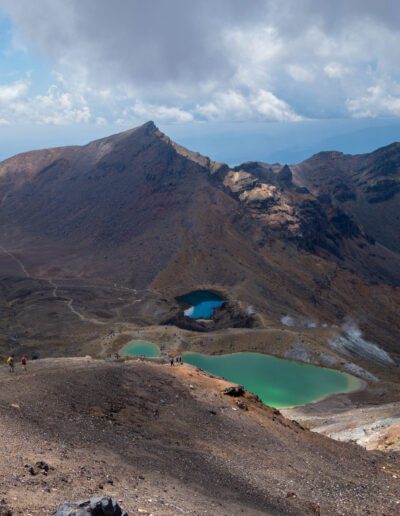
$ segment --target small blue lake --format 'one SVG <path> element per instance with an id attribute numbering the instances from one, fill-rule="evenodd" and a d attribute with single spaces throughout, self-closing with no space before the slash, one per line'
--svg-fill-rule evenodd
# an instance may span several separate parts
<path id="1" fill-rule="evenodd" d="M 185 315 L 193 319 L 210 319 L 213 315 L 215 310 L 225 302 L 220 296 L 210 291 L 202 290 L 204 291 L 195 291 L 185 295 L 177 297 L 177 301 L 181 303 L 185 306 L 189 305 L 184 311 Z"/>

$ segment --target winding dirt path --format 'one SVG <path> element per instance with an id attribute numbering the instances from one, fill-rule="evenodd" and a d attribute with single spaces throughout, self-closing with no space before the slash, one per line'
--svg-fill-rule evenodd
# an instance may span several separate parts
<path id="1" fill-rule="evenodd" d="M 31 277 L 28 272 L 25 266 L 22 261 L 18 258 L 11 252 L 4 247 L 5 246 L 0 245 L 0 248 L 4 254 L 8 255 L 11 258 L 18 264 L 21 270 L 26 278 L 30 278 Z"/>
<path id="2" fill-rule="evenodd" d="M 98 325 L 109 325 L 111 321 L 103 321 L 97 318 L 91 317 L 87 317 L 84 315 L 73 306 L 74 300 L 72 297 L 58 294 L 59 285 L 55 282 L 53 278 L 36 278 L 30 275 L 26 267 L 22 261 L 9 250 L 2 245 L 0 245 L 0 250 L 18 264 L 24 276 L 24 277 L 35 280 L 47 281 L 52 288 L 52 295 L 55 299 L 59 297 L 63 300 L 70 311 L 81 320 L 87 322 Z M 137 290 L 127 287 L 106 287 L 118 290 L 126 290 L 137 294 Z M 141 301 L 141 299 L 136 299 L 124 305 L 124 307 L 135 304 Z M 124 324 L 124 322 L 117 322 L 117 324 Z"/>
<path id="3" fill-rule="evenodd" d="M 52 293 L 53 298 L 61 297 L 66 304 L 70 311 L 80 319 L 84 321 L 99 325 L 104 325 L 108 323 L 103 321 L 96 318 L 89 318 L 85 316 L 73 307 L 73 302 L 74 302 L 73 298 L 62 295 L 58 296 L 58 289 L 61 287 L 55 283 L 53 279 L 41 278 L 46 280 L 53 288 Z"/>

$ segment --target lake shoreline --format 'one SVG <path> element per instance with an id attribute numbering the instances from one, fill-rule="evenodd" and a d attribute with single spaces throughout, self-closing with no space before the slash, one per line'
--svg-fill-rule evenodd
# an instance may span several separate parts
<path id="1" fill-rule="evenodd" d="M 359 378 L 342 371 L 273 356 L 261 353 L 244 352 L 219 355 L 210 355 L 192 352 L 183 353 L 183 361 L 188 364 L 201 369 L 212 376 L 219 377 L 233 383 L 244 385 L 245 389 L 259 396 L 264 404 L 279 409 L 285 409 L 303 406 L 321 401 L 333 395 L 347 394 L 352 393 L 365 389 L 367 383 Z M 218 359 L 225 360 L 226 371 L 221 370 L 222 364 Z M 323 392 L 319 397 L 317 388 L 318 382 Z M 290 403 L 290 399 L 298 397 L 299 402 Z M 310 401 L 300 401 L 309 396 Z M 345 386 L 341 384 L 344 380 L 349 383 Z M 283 401 L 287 395 L 288 402 Z M 302 386 L 303 392 L 298 394 Z"/>

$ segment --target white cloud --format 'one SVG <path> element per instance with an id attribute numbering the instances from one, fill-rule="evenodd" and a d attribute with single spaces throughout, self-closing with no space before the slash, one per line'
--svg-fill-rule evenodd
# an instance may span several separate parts
<path id="1" fill-rule="evenodd" d="M 251 107 L 246 97 L 237 91 L 229 90 L 228 91 L 216 94 L 212 101 L 205 104 L 197 106 L 196 111 L 207 119 L 210 120 L 224 120 L 228 119 L 239 120 L 245 120 L 251 117 Z"/>
<path id="2" fill-rule="evenodd" d="M 0 103 L 8 103 L 19 98 L 23 96 L 28 92 L 30 86 L 30 82 L 27 78 L 26 80 L 22 80 L 14 82 L 10 84 L 6 84 L 0 85 Z"/>
<path id="3" fill-rule="evenodd" d="M 324 66 L 324 71 L 327 76 L 331 78 L 341 78 L 347 73 L 349 73 L 349 71 L 345 66 L 340 63 L 336 62 L 330 62 Z"/>
<path id="4" fill-rule="evenodd" d="M 41 95 L 35 95 L 29 94 L 29 81 L 20 81 L 7 85 L 0 86 L 0 125 L 9 125 L 11 120 L 14 123 L 29 123 L 59 125 L 75 123 L 85 123 L 91 121 L 91 111 L 84 97 L 79 94 L 74 94 L 65 90 L 54 84 L 50 86 L 45 94 Z"/>
<path id="5" fill-rule="evenodd" d="M 396 89 L 398 94 L 393 94 L 389 92 L 381 85 L 377 85 L 367 89 L 366 94 L 358 98 L 349 99 L 347 102 L 347 107 L 350 113 L 357 118 L 361 118 L 390 117 L 400 117 L 400 84 Z"/>
<path id="6" fill-rule="evenodd" d="M 272 92 L 261 89 L 255 92 L 245 95 L 237 91 L 230 90 L 226 92 L 217 94 L 211 102 L 197 106 L 196 112 L 208 120 L 230 120 L 243 121 L 252 119 L 271 122 L 280 121 L 298 121 L 303 118 L 294 112 L 288 104 L 275 96 Z"/>
<path id="7" fill-rule="evenodd" d="M 251 103 L 262 118 L 271 121 L 298 121 L 302 119 L 301 115 L 296 114 L 288 104 L 275 96 L 272 92 L 264 90 L 260 90 L 257 94 L 251 101 Z"/>
<path id="8" fill-rule="evenodd" d="M 380 86 L 383 82 L 400 84 L 398 53 L 400 46 L 400 3 L 392 1 L 384 4 L 371 0 L 338 0 L 334 3 L 315 0 L 251 0 L 204 0 L 200 2 L 153 0 L 149 3 L 141 0 L 120 0 L 117 4 L 104 0 L 69 1 L 53 0 L 0 0 L 0 5 L 12 18 L 18 43 L 51 61 L 54 71 L 52 81 L 57 88 L 28 98 L 30 85 L 24 80 L 0 87 L 0 105 L 15 102 L 16 114 L 1 111 L 0 115 L 11 121 L 25 109 L 27 116 L 41 123 L 103 123 L 115 121 L 136 123 L 152 118 L 161 122 L 190 122 L 195 119 L 289 121 L 324 116 L 398 116 L 396 90 Z"/>
<path id="9" fill-rule="evenodd" d="M 288 72 L 291 77 L 295 80 L 301 82 L 309 82 L 313 81 L 315 77 L 313 72 L 305 67 L 304 66 L 296 65 L 290 64 L 292 65 L 288 65 Z"/>
<path id="10" fill-rule="evenodd" d="M 138 101 L 131 109 L 132 114 L 137 117 L 149 119 L 154 118 L 160 120 L 164 122 L 191 122 L 193 119 L 193 115 L 187 111 L 173 106 L 158 106 L 156 105 L 143 103 Z"/>
<path id="11" fill-rule="evenodd" d="M 119 122 L 125 125 L 131 121 L 155 119 L 165 123 L 184 123 L 193 121 L 193 115 L 189 112 L 174 106 L 155 105 L 143 103 L 144 102 L 137 101 L 133 106 L 124 110 L 123 117 Z"/>
<path id="12" fill-rule="evenodd" d="M 95 124 L 99 126 L 103 126 L 107 124 L 107 120 L 103 117 L 96 117 L 95 120 Z"/>

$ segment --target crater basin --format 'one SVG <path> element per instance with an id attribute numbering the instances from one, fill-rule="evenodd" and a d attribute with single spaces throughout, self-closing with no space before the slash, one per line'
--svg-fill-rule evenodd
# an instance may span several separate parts
<path id="1" fill-rule="evenodd" d="M 177 301 L 181 303 L 185 306 L 190 305 L 184 311 L 185 315 L 193 319 L 210 319 L 213 315 L 214 311 L 226 301 L 216 293 L 205 290 L 200 290 L 198 291 L 194 291 L 185 295 L 177 297 Z"/>

